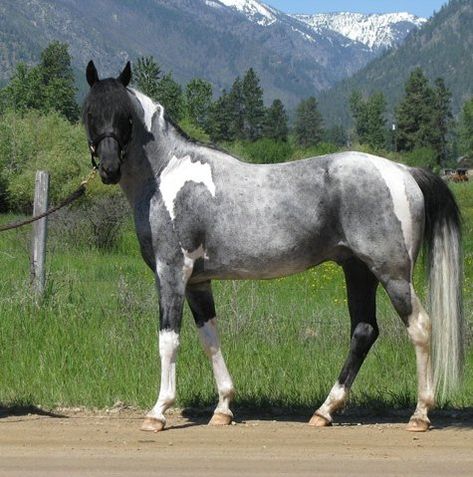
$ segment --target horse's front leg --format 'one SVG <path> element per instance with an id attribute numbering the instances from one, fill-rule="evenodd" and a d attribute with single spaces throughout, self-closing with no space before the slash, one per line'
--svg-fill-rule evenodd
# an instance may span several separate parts
<path id="1" fill-rule="evenodd" d="M 159 394 L 156 404 L 147 415 L 141 428 L 142 430 L 158 432 L 164 429 L 166 421 L 164 414 L 166 410 L 172 406 L 176 397 L 176 360 L 179 343 L 179 335 L 182 318 L 183 306 L 185 294 L 185 277 L 181 269 L 175 269 L 158 262 L 157 271 L 157 284 L 159 295 L 159 310 L 160 314 L 159 333 L 159 351 L 161 363 L 161 378 Z"/>
<path id="2" fill-rule="evenodd" d="M 202 345 L 211 362 L 215 380 L 219 396 L 219 401 L 209 425 L 227 425 L 231 423 L 233 415 L 230 409 L 230 402 L 234 395 L 234 386 L 223 357 L 220 346 L 216 323 L 216 315 L 213 297 L 210 282 L 188 286 L 186 293 L 187 299 L 196 323 Z"/>

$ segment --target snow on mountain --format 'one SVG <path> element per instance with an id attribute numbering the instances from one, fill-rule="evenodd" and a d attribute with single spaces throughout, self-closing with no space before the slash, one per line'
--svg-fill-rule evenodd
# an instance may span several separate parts
<path id="1" fill-rule="evenodd" d="M 268 26 L 276 22 L 278 11 L 262 3 L 255 0 L 218 0 L 224 5 L 240 12 L 247 16 L 248 19 L 263 26 Z"/>
<path id="2" fill-rule="evenodd" d="M 428 20 L 405 12 L 398 13 L 378 14 L 366 14 L 342 12 L 335 13 L 307 15 L 301 14 L 292 16 L 300 21 L 305 23 L 311 27 L 316 33 L 322 33 L 325 31 L 334 31 L 344 36 L 349 39 L 363 44 L 372 50 L 384 49 L 394 46 L 402 41 L 412 29 L 417 28 L 423 24 Z"/>
<path id="3" fill-rule="evenodd" d="M 335 33 L 344 37 L 349 41 L 345 46 L 349 46 L 352 42 L 356 42 L 374 51 L 389 48 L 402 42 L 411 30 L 420 26 L 428 20 L 408 13 L 369 14 L 351 13 L 346 12 L 308 15 L 307 14 L 289 15 L 278 10 L 257 0 L 204 0 L 207 5 L 217 7 L 223 5 L 246 16 L 249 21 L 266 27 L 279 22 L 291 24 L 292 30 L 298 32 L 308 41 L 313 42 L 317 40 L 318 35 L 327 35 L 327 33 Z"/>

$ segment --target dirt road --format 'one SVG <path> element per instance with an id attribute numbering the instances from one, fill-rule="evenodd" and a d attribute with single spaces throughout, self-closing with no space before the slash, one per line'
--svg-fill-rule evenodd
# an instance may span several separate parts
<path id="1" fill-rule="evenodd" d="M 429 475 L 473 475 L 473 418 L 459 417 L 438 422 L 438 428 L 424 434 L 412 434 L 405 431 L 402 424 L 357 424 L 353 418 L 350 423 L 323 429 L 311 428 L 298 420 L 245 420 L 224 428 L 210 428 L 201 420 L 189 420 L 176 415 L 169 418 L 169 429 L 161 433 L 146 433 L 139 430 L 141 415 L 134 413 L 120 413 L 104 415 L 90 415 L 69 413 L 63 417 L 35 415 L 6 416 L 0 419 L 0 476 L 147 476 L 151 475 L 207 477 L 222 476 L 337 475 L 384 475 Z"/>

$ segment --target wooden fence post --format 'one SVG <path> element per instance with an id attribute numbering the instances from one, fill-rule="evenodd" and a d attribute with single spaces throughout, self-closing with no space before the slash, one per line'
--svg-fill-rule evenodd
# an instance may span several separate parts
<path id="1" fill-rule="evenodd" d="M 42 298 L 45 287 L 45 261 L 46 251 L 47 229 L 47 217 L 45 217 L 33 223 L 33 238 L 31 264 L 31 275 L 33 291 L 38 298 Z M 33 215 L 35 216 L 46 212 L 48 205 L 49 179 L 49 174 L 44 171 L 36 171 L 34 206 Z"/>

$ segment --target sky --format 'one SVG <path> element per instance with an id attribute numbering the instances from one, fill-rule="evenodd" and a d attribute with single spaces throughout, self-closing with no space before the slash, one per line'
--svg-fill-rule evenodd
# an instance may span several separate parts
<path id="1" fill-rule="evenodd" d="M 306 13 L 306 14 L 342 11 L 366 13 L 382 13 L 406 11 L 413 14 L 423 17 L 430 17 L 434 12 L 439 10 L 443 4 L 447 3 L 447 0 L 355 0 L 357 1 L 349 0 L 263 0 L 263 3 L 273 6 L 286 13 Z"/>

